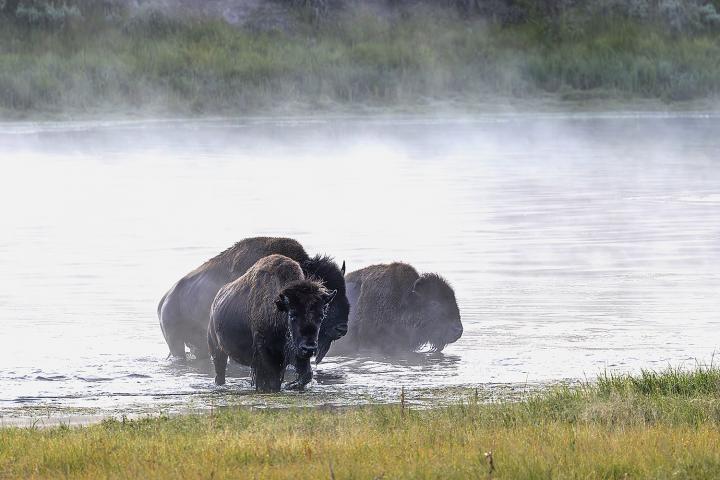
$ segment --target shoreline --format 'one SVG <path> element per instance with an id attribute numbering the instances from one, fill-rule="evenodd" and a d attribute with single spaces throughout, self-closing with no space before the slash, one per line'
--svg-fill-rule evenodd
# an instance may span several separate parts
<path id="1" fill-rule="evenodd" d="M 579 381 L 562 380 L 555 382 L 518 383 L 494 383 L 471 385 L 407 388 L 400 389 L 385 398 L 355 398 L 349 393 L 344 395 L 328 394 L 310 388 L 305 392 L 283 391 L 273 394 L 258 394 L 253 389 L 233 387 L 219 391 L 196 392 L 189 401 L 182 403 L 171 403 L 151 405 L 128 405 L 114 409 L 66 405 L 38 404 L 4 408 L 0 408 L 0 428 L 51 428 L 64 426 L 87 426 L 101 423 L 106 420 L 112 421 L 126 419 L 138 420 L 168 416 L 173 417 L 200 415 L 211 415 L 214 411 L 237 409 L 251 411 L 289 411 L 294 409 L 322 411 L 380 407 L 404 403 L 407 407 L 422 410 L 448 407 L 467 400 L 489 404 L 495 402 L 517 402 L 544 391 L 570 385 L 579 385 Z"/>
<path id="2" fill-rule="evenodd" d="M 493 123 L 499 121 L 528 120 L 570 120 L 635 119 L 641 120 L 682 119 L 711 119 L 720 118 L 720 107 L 706 109 L 625 109 L 549 110 L 545 111 L 529 110 L 487 112 L 432 112 L 402 113 L 389 111 L 360 114 L 345 113 L 320 112 L 313 114 L 279 114 L 186 116 L 179 115 L 155 116 L 129 116 L 106 114 L 87 116 L 73 116 L 61 118 L 41 117 L 14 119 L 0 117 L 0 133 L 25 133 L 28 127 L 45 128 L 49 131 L 80 131 L 88 129 L 121 128 L 134 128 L 152 125 L 163 127 L 189 123 L 211 126 L 216 125 L 258 126 L 271 125 L 306 126 L 332 124 L 339 122 L 351 123 L 420 125 L 430 123 L 455 124 L 472 124 Z"/>

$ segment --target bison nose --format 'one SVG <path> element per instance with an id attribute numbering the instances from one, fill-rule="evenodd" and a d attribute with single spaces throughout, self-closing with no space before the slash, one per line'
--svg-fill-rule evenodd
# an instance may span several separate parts
<path id="1" fill-rule="evenodd" d="M 457 340 L 462 336 L 463 332 L 463 328 L 461 324 L 453 327 L 451 334 L 452 342 L 456 341 Z"/>
<path id="2" fill-rule="evenodd" d="M 340 324 L 335 327 L 336 340 L 342 337 L 347 333 L 348 329 L 348 325 L 346 324 Z"/>
<path id="3" fill-rule="evenodd" d="M 306 358 L 308 358 L 315 354 L 315 353 L 317 349 L 317 345 L 318 344 L 315 343 L 311 344 L 305 344 L 301 345 L 299 350 L 300 350 L 301 357 Z"/>

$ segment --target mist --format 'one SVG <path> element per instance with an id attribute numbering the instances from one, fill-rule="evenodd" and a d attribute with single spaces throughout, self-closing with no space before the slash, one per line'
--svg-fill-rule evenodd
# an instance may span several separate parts
<path id="1" fill-rule="evenodd" d="M 310 478 L 720 478 L 717 351 L 720 345 L 720 0 L 0 0 L 0 477 L 137 478 Z"/>
<path id="2" fill-rule="evenodd" d="M 0 244 L 0 320 L 4 345 L 0 352 L 3 410 L 46 404 L 146 411 L 159 405 L 198 405 L 213 383 L 206 364 L 177 367 L 164 361 L 167 351 L 154 312 L 161 294 L 178 278 L 243 237 L 261 235 L 294 237 L 310 252 L 331 254 L 351 271 L 367 265 L 402 260 L 423 271 L 442 273 L 455 289 L 466 332 L 438 357 L 374 358 L 328 357 L 319 365 L 309 402 L 353 403 L 359 391 L 375 402 L 395 398 L 398 388 L 553 382 L 591 377 L 605 370 L 633 371 L 709 360 L 718 344 L 720 235 L 717 156 L 720 146 L 716 115 L 522 115 L 285 119 L 4 124 L 0 128 L 0 155 L 5 160 L 0 186 L 3 232 Z M 236 368 L 228 379 L 230 388 L 249 388 L 249 372 Z"/>

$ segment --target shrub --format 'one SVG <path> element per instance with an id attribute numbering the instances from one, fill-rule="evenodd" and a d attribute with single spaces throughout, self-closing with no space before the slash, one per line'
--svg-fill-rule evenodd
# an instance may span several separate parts
<path id="1" fill-rule="evenodd" d="M 70 20 L 81 17 L 80 9 L 75 5 L 69 5 L 66 3 L 57 3 L 45 0 L 21 1 L 17 6 L 14 15 L 19 22 L 32 26 L 56 27 L 65 25 Z"/>
<path id="2" fill-rule="evenodd" d="M 703 6 L 699 9 L 701 19 L 703 24 L 711 28 L 716 28 L 720 27 L 720 12 L 719 14 L 716 8 L 716 6 L 710 3 Z"/>

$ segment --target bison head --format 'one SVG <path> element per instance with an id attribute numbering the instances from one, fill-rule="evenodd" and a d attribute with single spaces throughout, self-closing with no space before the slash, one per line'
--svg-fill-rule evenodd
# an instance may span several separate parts
<path id="1" fill-rule="evenodd" d="M 327 313 L 329 306 L 336 294 L 335 290 L 329 291 L 323 287 L 321 283 L 308 280 L 303 280 L 291 284 L 282 290 L 276 299 L 275 304 L 278 310 L 287 314 L 288 325 L 293 349 L 297 357 L 303 359 L 308 359 L 318 351 L 318 340 L 320 328 Z"/>
<path id="2" fill-rule="evenodd" d="M 445 346 L 456 341 L 461 337 L 463 330 L 461 319 L 454 292 L 446 280 L 436 274 L 424 274 L 414 282 L 410 297 L 410 307 L 413 311 L 416 319 L 416 343 L 420 345 L 429 343 L 433 351 L 442 351 Z"/>
<path id="3" fill-rule="evenodd" d="M 347 298 L 344 278 L 345 270 L 345 261 L 340 268 L 331 257 L 318 255 L 301 264 L 308 277 L 320 279 L 328 289 L 336 290 L 337 294 L 329 305 L 327 315 L 320 329 L 316 362 L 320 362 L 328 351 L 332 342 L 344 336 L 348 330 L 348 321 L 350 306 Z"/>

